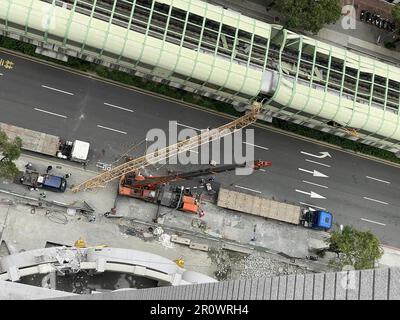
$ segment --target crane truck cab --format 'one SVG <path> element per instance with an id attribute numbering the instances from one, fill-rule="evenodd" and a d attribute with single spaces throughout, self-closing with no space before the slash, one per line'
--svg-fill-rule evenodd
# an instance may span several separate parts
<path id="1" fill-rule="evenodd" d="M 310 208 L 308 209 L 304 209 L 301 221 L 301 224 L 305 227 L 314 229 L 327 231 L 331 229 L 332 228 L 333 220 L 333 216 L 330 212 L 323 210 L 315 210 Z"/>

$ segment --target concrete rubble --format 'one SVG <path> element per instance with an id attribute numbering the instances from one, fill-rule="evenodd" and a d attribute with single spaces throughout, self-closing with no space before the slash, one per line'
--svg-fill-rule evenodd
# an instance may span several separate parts
<path id="1" fill-rule="evenodd" d="M 297 274 L 303 274 L 307 273 L 307 269 L 302 267 L 282 262 L 265 257 L 261 256 L 259 253 L 255 253 L 248 256 L 244 259 L 239 262 L 238 269 L 242 270 L 240 274 L 240 279 L 257 278 L 262 278 L 272 276 L 282 275 Z"/>

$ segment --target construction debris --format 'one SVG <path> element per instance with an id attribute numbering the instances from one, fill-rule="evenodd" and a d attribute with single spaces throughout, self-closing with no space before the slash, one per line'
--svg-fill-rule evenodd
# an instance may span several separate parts
<path id="1" fill-rule="evenodd" d="M 162 245 L 166 248 L 173 248 L 173 244 L 171 242 L 171 236 L 165 233 L 162 233 L 158 239 L 158 240 L 161 244 Z"/>
<path id="2" fill-rule="evenodd" d="M 277 276 L 293 274 L 306 274 L 307 269 L 287 263 L 279 261 L 269 258 L 261 256 L 260 253 L 255 253 L 246 257 L 246 258 L 239 262 L 238 267 L 242 270 L 239 276 L 240 279 L 257 278 L 263 278 L 271 276 Z"/>

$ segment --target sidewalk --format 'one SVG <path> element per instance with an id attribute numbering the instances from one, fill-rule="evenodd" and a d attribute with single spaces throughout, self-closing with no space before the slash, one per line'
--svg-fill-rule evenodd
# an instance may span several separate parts
<path id="1" fill-rule="evenodd" d="M 400 267 L 400 249 L 398 248 L 390 247 L 386 246 L 382 246 L 384 253 L 382 257 L 378 263 L 380 268 L 381 267 Z"/>
<path id="2" fill-rule="evenodd" d="M 390 62 L 393 64 L 400 65 L 400 55 L 398 51 L 386 49 L 381 45 L 376 45 L 376 41 L 379 35 L 386 37 L 387 32 L 376 27 L 359 21 L 358 19 L 359 13 L 364 7 L 368 10 L 372 6 L 376 12 L 380 12 L 383 16 L 388 17 L 390 10 L 392 6 L 383 2 L 375 3 L 378 1 L 372 0 L 355 0 L 354 2 L 357 7 L 357 21 L 355 30 L 344 30 L 341 26 L 341 20 L 334 24 L 328 25 L 324 28 L 316 35 L 311 35 L 307 33 L 307 36 L 337 46 L 349 49 L 386 62 Z M 224 7 L 229 8 L 242 14 L 270 24 L 280 24 L 280 14 L 276 11 L 272 9 L 267 12 L 265 5 L 265 0 L 239 0 L 234 2 L 227 0 L 206 0 L 207 2 Z M 350 1 L 344 0 L 342 2 L 344 5 Z"/>

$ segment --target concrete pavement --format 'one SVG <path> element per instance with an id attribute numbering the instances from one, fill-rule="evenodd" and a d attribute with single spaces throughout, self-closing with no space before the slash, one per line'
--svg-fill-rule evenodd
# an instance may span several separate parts
<path id="1" fill-rule="evenodd" d="M 341 21 L 342 17 L 338 22 L 328 25 L 321 29 L 317 35 L 313 35 L 309 33 L 304 33 L 313 38 L 341 47 L 349 48 L 351 50 L 376 58 L 385 62 L 390 62 L 394 64 L 400 64 L 400 57 L 397 51 L 387 49 L 383 46 L 384 42 L 390 40 L 390 33 L 369 24 L 359 21 L 359 13 L 362 9 L 371 10 L 375 12 L 380 13 L 382 17 L 389 18 L 391 5 L 382 1 L 368 0 L 342 0 L 342 5 L 350 4 L 354 4 L 356 8 L 356 16 L 357 20 L 355 29 L 343 29 Z M 281 24 L 281 16 L 277 11 L 273 9 L 266 11 L 266 4 L 272 1 L 258 0 L 241 0 L 237 1 L 219 0 L 207 0 L 207 2 L 225 7 L 256 19 L 262 21 L 272 24 Z M 384 40 L 377 44 L 378 37 Z"/>
<path id="2" fill-rule="evenodd" d="M 0 121 L 72 139 L 81 139 L 91 142 L 90 168 L 94 168 L 97 161 L 112 163 L 134 143 L 142 142 L 148 130 L 155 128 L 167 130 L 169 120 L 177 120 L 181 127 L 187 126 L 197 128 L 217 127 L 228 122 L 226 118 L 184 106 L 175 102 L 74 74 L 48 66 L 1 53 L 1 57 L 16 62 L 14 69 L 7 71 L 0 79 Z M 400 215 L 398 211 L 400 186 L 399 169 L 323 146 L 257 127 L 255 131 L 255 158 L 273 161 L 273 166 L 266 171 L 259 172 L 249 177 L 233 177 L 218 176 L 222 183 L 246 188 L 250 192 L 254 192 L 281 200 L 324 208 L 333 212 L 336 224 L 350 224 L 362 229 L 369 229 L 379 236 L 384 243 L 396 246 L 400 246 L 399 231 Z M 131 155 L 141 155 L 145 151 L 143 145 Z M 178 170 L 192 170 L 194 166 L 186 165 Z M 314 170 L 320 172 L 323 176 L 314 176 Z M 329 152 L 331 157 L 325 156 L 319 152 Z M 36 109 L 48 111 L 55 114 L 45 113 Z M 319 198 L 311 197 L 317 193 Z"/>

